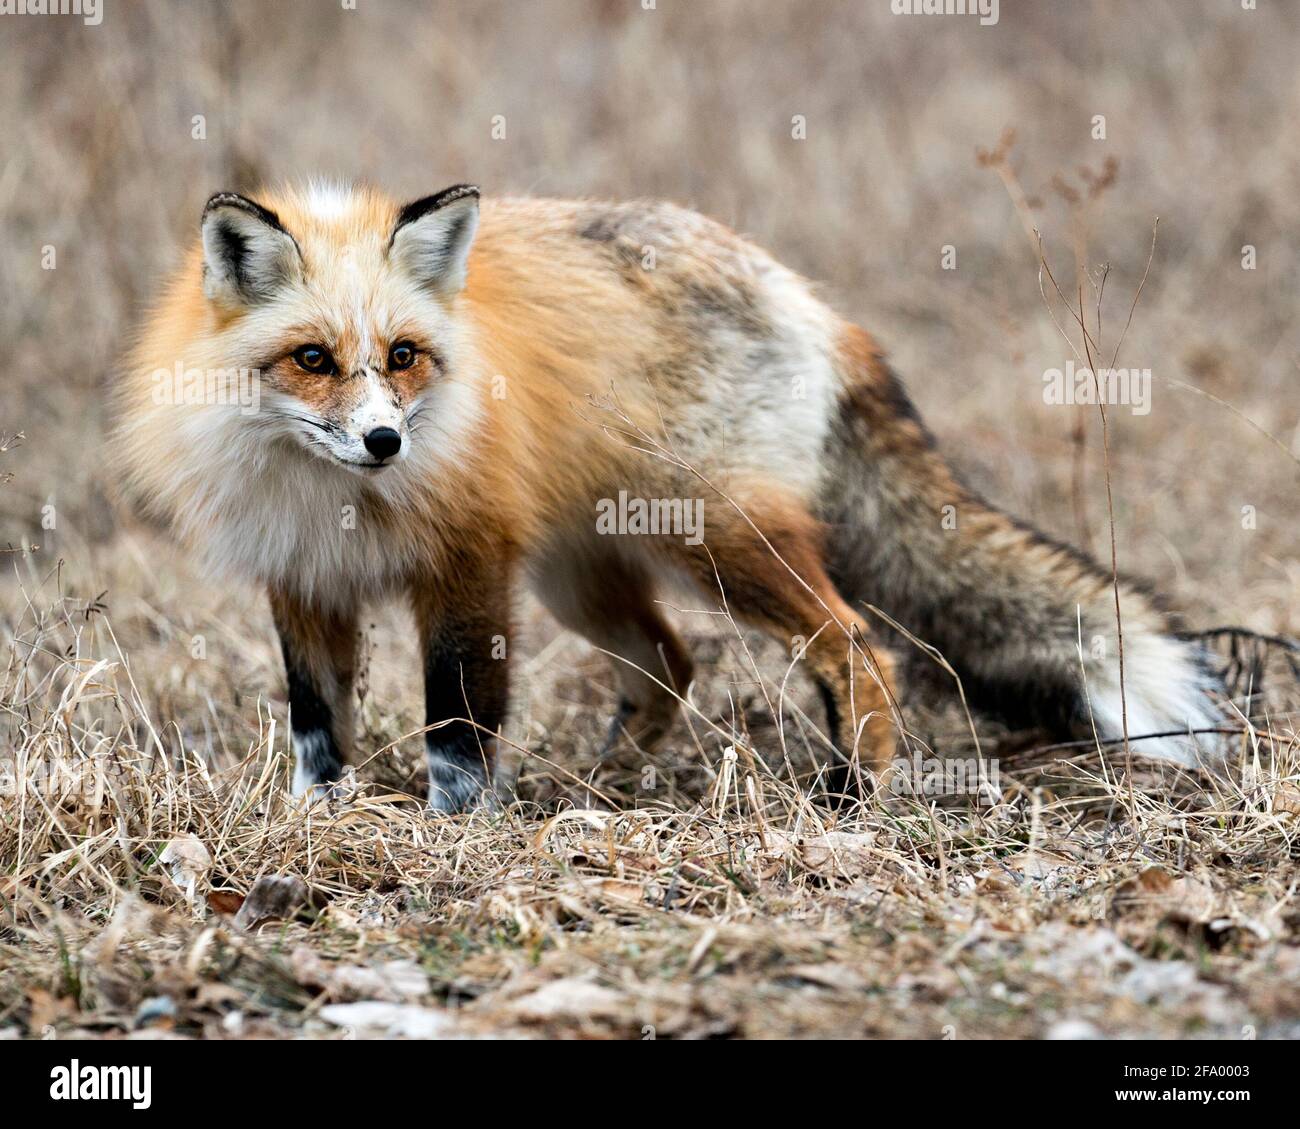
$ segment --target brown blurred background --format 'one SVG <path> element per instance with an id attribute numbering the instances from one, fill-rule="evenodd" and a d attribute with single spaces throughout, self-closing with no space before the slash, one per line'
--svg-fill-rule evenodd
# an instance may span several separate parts
<path id="1" fill-rule="evenodd" d="M 1154 372 L 1151 414 L 1112 413 L 1111 442 L 1120 565 L 1167 590 L 1197 626 L 1234 621 L 1273 631 L 1297 631 L 1296 489 L 1300 476 L 1300 335 L 1293 301 L 1300 261 L 1300 6 L 1263 2 L 1251 12 L 1237 1 L 1002 3 L 995 27 L 964 16 L 894 16 L 888 0 L 656 0 L 538 0 L 534 3 L 299 0 L 176 3 L 106 0 L 99 27 L 72 17 L 0 16 L 0 249 L 1 431 L 26 435 L 0 462 L 0 544 L 40 541 L 41 551 L 5 560 L 0 619 L 6 634 L 19 630 L 61 558 L 63 591 L 105 598 L 153 707 L 191 734 L 217 716 L 248 718 L 247 695 L 278 694 L 277 662 L 265 614 L 249 594 L 213 589 L 160 541 L 115 519 L 106 501 L 103 393 L 139 313 L 196 232 L 201 205 L 212 191 L 313 175 L 368 179 L 409 198 L 467 179 L 494 193 L 670 198 L 722 219 L 822 285 L 826 299 L 882 339 L 939 439 L 976 485 L 1005 508 L 1095 552 L 1108 551 L 1096 410 L 1044 405 L 1041 374 L 1071 356 L 1042 299 L 1034 245 L 1000 175 L 975 159 L 1014 127 L 1007 168 L 1024 193 L 1059 283 L 1073 293 L 1079 245 L 1088 268 L 1110 263 L 1101 333 L 1109 355 L 1123 327 L 1160 218 L 1154 260 L 1119 361 Z M 562 685 L 525 705 L 563 724 Z M 207 635 L 207 659 L 191 661 L 190 638 Z M 537 641 L 533 679 L 555 652 Z M 940 269 L 944 245 L 956 248 L 956 270 Z M 1257 270 L 1241 268 L 1245 244 L 1256 248 Z M 1071 439 L 1081 418 L 1086 429 L 1082 456 Z M 1105 115 L 1105 140 L 1094 139 L 1094 115 Z M 56 528 L 39 527 L 52 504 Z"/>

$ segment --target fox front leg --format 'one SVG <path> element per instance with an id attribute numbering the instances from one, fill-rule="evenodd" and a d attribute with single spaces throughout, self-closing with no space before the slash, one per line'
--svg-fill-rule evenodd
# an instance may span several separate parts
<path id="1" fill-rule="evenodd" d="M 323 791 L 339 779 L 351 747 L 354 713 L 352 696 L 357 654 L 358 616 L 356 607 L 328 610 L 313 606 L 284 591 L 270 591 L 271 608 L 281 643 L 287 678 L 294 764 L 292 789 L 295 796 Z"/>
<path id="2" fill-rule="evenodd" d="M 496 752 L 496 738 L 508 707 L 509 582 L 505 567 L 496 564 L 474 566 L 456 580 L 454 591 L 442 584 L 415 587 L 412 593 L 423 658 L 427 731 L 425 736 L 429 786 L 428 805 L 433 812 L 450 813 L 465 811 L 492 794 Z"/>

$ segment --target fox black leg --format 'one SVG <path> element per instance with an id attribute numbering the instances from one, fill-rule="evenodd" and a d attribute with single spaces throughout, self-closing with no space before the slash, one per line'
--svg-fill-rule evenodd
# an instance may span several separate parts
<path id="1" fill-rule="evenodd" d="M 271 607 L 279 635 L 286 668 L 294 761 L 292 792 L 296 795 L 322 791 L 339 779 L 351 746 L 353 720 L 352 696 L 357 642 L 357 616 L 354 609 L 332 612 L 310 607 L 285 592 L 271 591 Z"/>
<path id="2" fill-rule="evenodd" d="M 426 725 L 433 726 L 425 736 L 429 786 L 428 803 L 430 810 L 446 813 L 465 811 L 492 793 L 496 739 L 508 707 L 509 588 L 504 569 L 493 565 L 472 567 L 476 575 L 458 577 L 456 593 L 441 593 L 437 599 L 427 590 L 412 593 L 421 639 L 425 681 Z"/>

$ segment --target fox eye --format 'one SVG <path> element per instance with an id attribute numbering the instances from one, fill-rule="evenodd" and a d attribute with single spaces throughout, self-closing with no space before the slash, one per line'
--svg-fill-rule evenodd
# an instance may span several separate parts
<path id="1" fill-rule="evenodd" d="M 400 342 L 392 347 L 389 354 L 389 368 L 393 370 L 400 370 L 409 368 L 415 362 L 416 350 L 410 343 Z"/>
<path id="2" fill-rule="evenodd" d="M 303 370 L 314 373 L 329 373 L 334 371 L 334 363 L 330 353 L 319 345 L 310 344 L 299 347 L 292 355 L 294 360 Z"/>

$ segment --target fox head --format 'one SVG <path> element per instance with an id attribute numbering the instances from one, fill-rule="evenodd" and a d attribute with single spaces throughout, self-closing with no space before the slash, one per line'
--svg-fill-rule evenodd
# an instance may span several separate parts
<path id="1" fill-rule="evenodd" d="M 211 312 L 206 348 L 231 368 L 256 371 L 259 393 L 256 427 L 269 438 L 290 440 L 315 456 L 362 476 L 375 476 L 409 455 L 425 413 L 436 411 L 437 390 L 453 378 L 458 336 L 452 300 L 465 284 L 467 258 L 478 223 L 478 189 L 461 184 L 401 207 L 367 190 L 316 189 L 265 198 L 265 204 L 225 191 L 208 200 L 201 221 L 202 290 Z"/>

